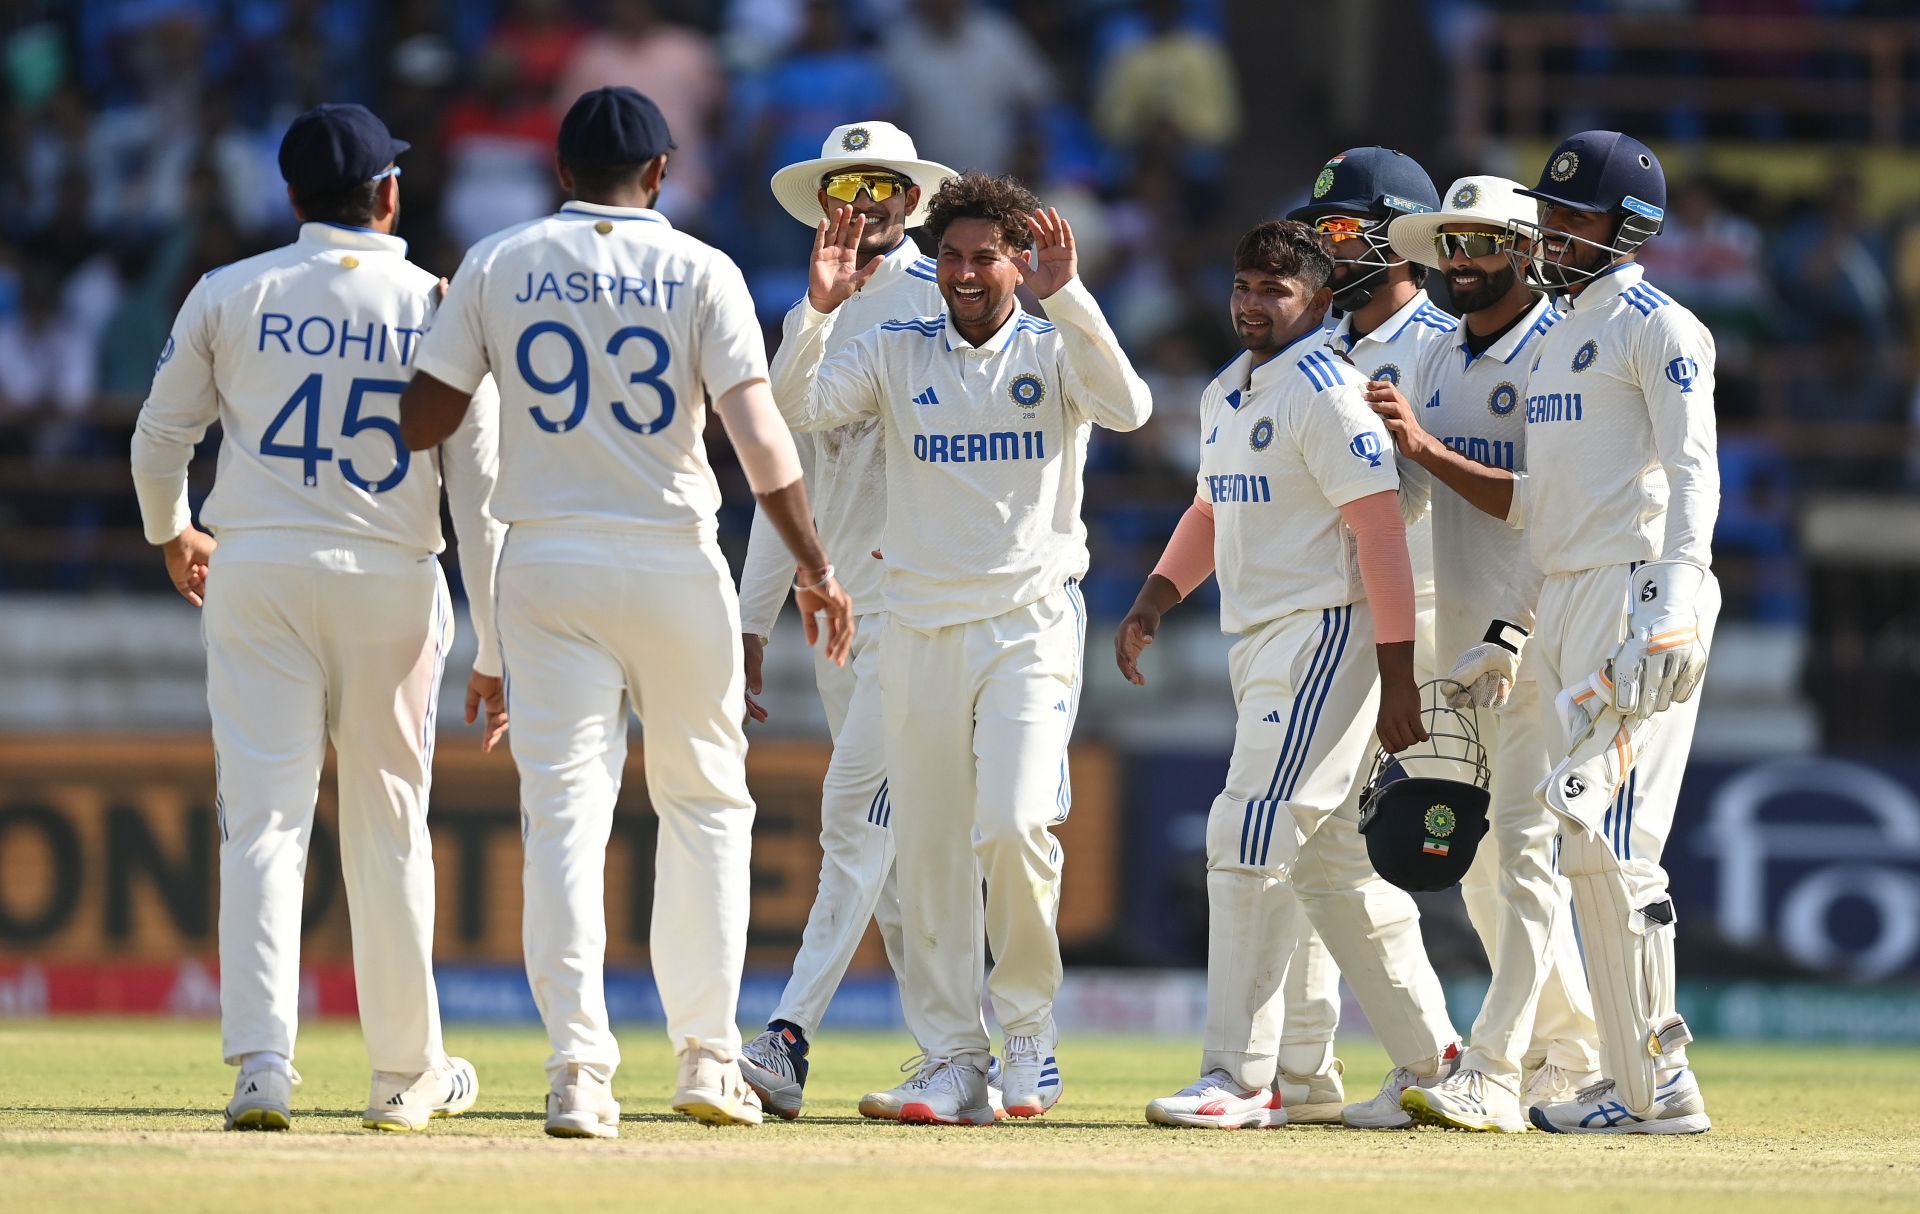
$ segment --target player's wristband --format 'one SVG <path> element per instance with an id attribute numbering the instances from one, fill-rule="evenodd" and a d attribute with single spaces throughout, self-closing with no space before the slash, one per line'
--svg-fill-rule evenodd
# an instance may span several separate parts
<path id="1" fill-rule="evenodd" d="M 1494 619 L 1483 637 L 1483 643 L 1495 644 L 1515 654 L 1520 652 L 1521 647 L 1530 635 L 1529 631 L 1517 625 L 1506 621 Z"/>
<path id="2" fill-rule="evenodd" d="M 818 590 L 834 580 L 835 576 L 835 568 L 830 562 L 825 568 L 817 582 L 803 586 L 796 580 L 793 589 L 797 592 L 808 592 Z"/>

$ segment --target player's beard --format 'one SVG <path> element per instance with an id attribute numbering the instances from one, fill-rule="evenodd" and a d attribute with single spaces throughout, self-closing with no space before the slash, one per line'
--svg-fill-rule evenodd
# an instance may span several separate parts
<path id="1" fill-rule="evenodd" d="M 1483 272 L 1479 287 L 1463 290 L 1454 286 L 1452 276 L 1448 275 L 1448 286 L 1452 288 L 1454 304 L 1462 314 L 1481 311 L 1498 303 L 1512 291 L 1517 277 L 1510 261 L 1502 270 L 1490 275 Z"/>

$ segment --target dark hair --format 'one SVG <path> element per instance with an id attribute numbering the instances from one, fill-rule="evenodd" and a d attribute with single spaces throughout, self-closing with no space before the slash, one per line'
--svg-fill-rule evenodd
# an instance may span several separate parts
<path id="1" fill-rule="evenodd" d="M 307 221 L 334 223 L 356 227 L 365 227 L 371 225 L 378 203 L 379 182 L 370 180 L 355 183 L 347 188 L 308 195 L 296 195 L 294 202 Z"/>
<path id="2" fill-rule="evenodd" d="M 1011 176 L 997 176 L 970 170 L 943 183 L 930 202 L 925 226 L 936 245 L 941 241 L 948 226 L 957 219 L 975 218 L 988 220 L 995 224 L 1002 242 L 1015 249 L 1030 249 L 1033 239 L 1027 222 L 1039 205 L 1037 198 L 1027 187 Z"/>
<path id="3" fill-rule="evenodd" d="M 1234 271 L 1252 270 L 1300 281 L 1310 293 L 1327 284 L 1333 272 L 1333 259 L 1328 241 L 1305 223 L 1293 220 L 1268 220 L 1248 231 L 1235 246 Z"/>
<path id="4" fill-rule="evenodd" d="M 621 192 L 639 184 L 650 161 L 640 162 L 607 164 L 603 163 L 581 164 L 568 162 L 566 166 L 573 178 L 576 194 L 606 195 Z"/>

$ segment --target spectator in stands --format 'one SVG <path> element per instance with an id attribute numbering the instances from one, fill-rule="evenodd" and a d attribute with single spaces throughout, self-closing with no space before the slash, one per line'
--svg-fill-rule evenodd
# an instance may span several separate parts
<path id="1" fill-rule="evenodd" d="M 1894 301 L 1891 284 L 1885 270 L 1887 251 L 1872 223 L 1862 213 L 1865 185 L 1851 169 L 1837 169 L 1815 199 L 1785 226 L 1775 243 L 1776 269 L 1784 297 L 1793 303 L 1795 322 L 1785 335 L 1789 337 L 1833 331 L 1833 325 L 1851 326 L 1876 346 L 1891 337 Z"/>
<path id="2" fill-rule="evenodd" d="M 1094 110 L 1102 135 L 1118 149 L 1131 150 L 1162 130 L 1170 133 L 1210 170 L 1220 152 L 1238 132 L 1240 115 L 1232 60 L 1218 38 L 1183 23 L 1181 0 L 1150 0 L 1145 9 L 1151 33 L 1121 50 L 1110 60 L 1097 88 Z"/>
<path id="3" fill-rule="evenodd" d="M 589 32 L 571 13 L 568 0 L 510 0 L 505 15 L 495 27 L 486 49 L 513 58 L 517 68 L 517 82 L 529 95 L 559 104 L 563 114 L 572 97 L 562 101 L 554 96 L 557 82 L 574 61 Z"/>
<path id="4" fill-rule="evenodd" d="M 678 145 L 672 157 L 672 168 L 657 205 L 671 220 L 699 214 L 712 192 L 712 150 L 726 96 L 726 82 L 710 39 L 704 33 L 660 19 L 654 0 L 612 0 L 606 8 L 606 26 L 583 39 L 562 73 L 552 99 L 557 113 L 563 114 L 582 93 L 607 85 L 627 85 L 645 94 L 659 107 Z M 765 190 L 752 190 L 747 192 L 757 198 Z"/>
<path id="5" fill-rule="evenodd" d="M 1658 279 L 1667 291 L 1698 314 L 1724 346 L 1730 336 L 1752 339 L 1768 325 L 1772 294 L 1764 273 L 1762 233 L 1754 223 L 1726 208 L 1714 183 L 1700 177 L 1682 183 L 1671 195 L 1666 221 L 1659 240 L 1647 243 L 1640 255 L 1649 275 Z"/>
<path id="6" fill-rule="evenodd" d="M 464 249 L 482 237 L 553 210 L 557 200 L 552 161 L 559 121 L 543 97 L 532 94 L 521 81 L 519 64 L 510 54 L 496 49 L 483 55 L 474 68 L 474 91 L 456 101 L 446 113 L 440 136 L 447 172 L 441 216 L 445 237 Z"/>
<path id="7" fill-rule="evenodd" d="M 910 11 L 882 28 L 882 53 L 903 100 L 903 126 L 912 131 L 922 154 L 961 169 L 1003 172 L 1011 162 L 1020 130 L 1035 123 L 1037 109 L 1053 94 L 1053 69 L 1014 19 L 980 7 L 972 0 L 914 0 Z"/>
<path id="8" fill-rule="evenodd" d="M 21 448 L 16 453 L 47 457 L 63 454 L 75 445 L 77 428 L 94 396 L 96 356 L 83 327 L 69 322 L 61 307 L 61 283 L 58 267 L 30 259 L 20 268 L 19 307 L 0 322 L 0 430 L 10 433 Z"/>

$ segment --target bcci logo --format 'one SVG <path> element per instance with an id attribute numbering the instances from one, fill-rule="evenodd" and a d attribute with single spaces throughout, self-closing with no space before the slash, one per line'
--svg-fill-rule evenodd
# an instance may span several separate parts
<path id="1" fill-rule="evenodd" d="M 1250 435 L 1250 446 L 1253 451 L 1264 451 L 1272 442 L 1275 430 L 1274 423 L 1271 418 L 1262 418 L 1253 425 Z"/>
<path id="2" fill-rule="evenodd" d="M 1044 399 L 1046 394 L 1046 387 L 1043 380 L 1033 373 L 1022 373 L 1011 380 L 1007 390 L 1011 399 L 1019 408 L 1028 411 L 1029 417 Z"/>
<path id="3" fill-rule="evenodd" d="M 1398 387 L 1402 380 L 1402 373 L 1400 368 L 1393 364 L 1385 364 L 1371 372 L 1369 379 L 1376 381 L 1384 381 Z"/>
<path id="4" fill-rule="evenodd" d="M 860 152 L 869 146 L 871 139 L 868 129 L 856 127 L 846 132 L 842 140 L 843 150 L 849 152 Z"/>
<path id="5" fill-rule="evenodd" d="M 1551 162 L 1548 172 L 1551 179 L 1556 182 L 1564 183 L 1574 176 L 1579 166 L 1579 158 L 1575 152 L 1569 150 L 1562 153 Z"/>
<path id="6" fill-rule="evenodd" d="M 1451 808 L 1443 804 L 1438 804 L 1430 807 L 1425 814 L 1424 822 L 1426 834 L 1444 840 L 1453 834 L 1457 825 L 1457 816 Z"/>
<path id="7" fill-rule="evenodd" d="M 1312 193 L 1314 199 L 1324 198 L 1332 189 L 1334 182 L 1335 168 L 1345 157 L 1338 156 L 1326 163 L 1314 182 Z"/>
<path id="8" fill-rule="evenodd" d="M 1666 365 L 1665 372 L 1666 378 L 1680 388 L 1682 394 L 1689 394 L 1694 380 L 1700 374 L 1697 362 L 1690 357 L 1682 355 L 1674 358 Z"/>
<path id="9" fill-rule="evenodd" d="M 1357 434 L 1349 444 L 1349 450 L 1357 457 L 1367 460 L 1370 467 L 1379 467 L 1383 451 L 1383 447 L 1378 433 L 1370 431 Z"/>
<path id="10" fill-rule="evenodd" d="M 1587 340 L 1577 351 L 1572 360 L 1571 369 L 1576 373 L 1583 372 L 1592 366 L 1598 357 L 1598 349 L 1597 342 L 1593 340 Z"/>
<path id="11" fill-rule="evenodd" d="M 1456 191 L 1451 200 L 1451 204 L 1455 209 L 1465 210 L 1473 208 L 1480 200 L 1480 188 L 1474 183 L 1465 183 Z"/>
<path id="12" fill-rule="evenodd" d="M 1496 416 L 1504 417 L 1512 413 L 1517 406 L 1518 398 L 1518 391 L 1516 386 L 1510 382 L 1502 382 L 1491 393 L 1488 402 L 1489 411 Z"/>

